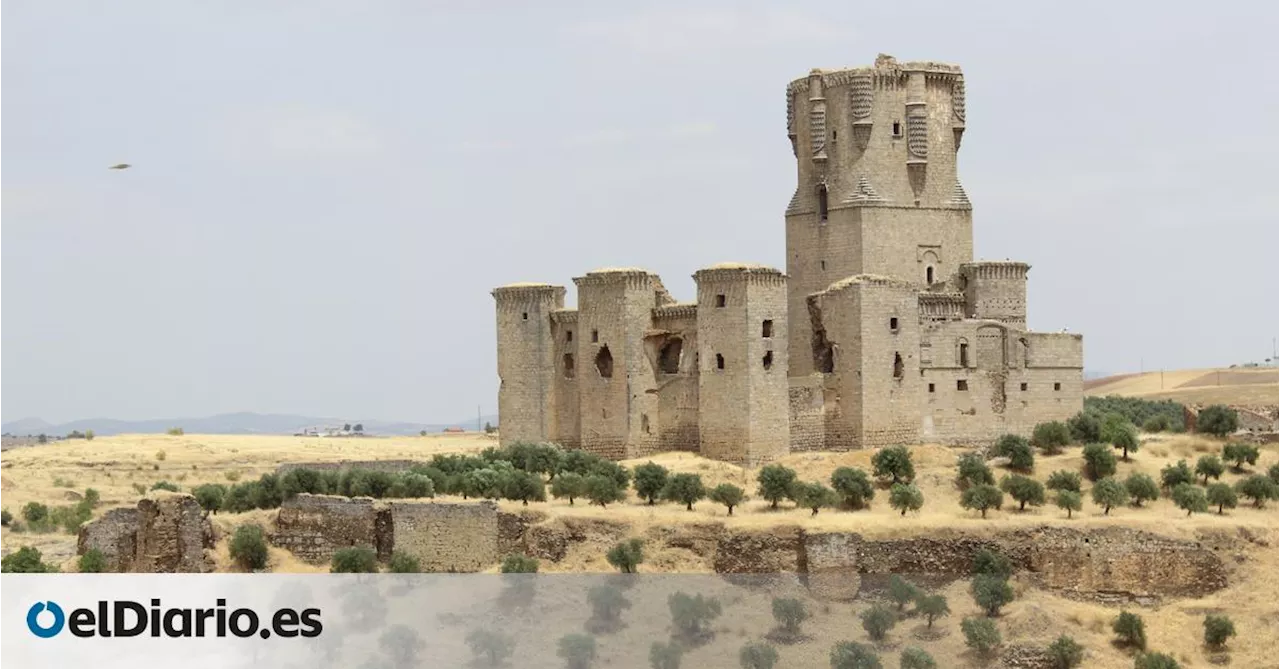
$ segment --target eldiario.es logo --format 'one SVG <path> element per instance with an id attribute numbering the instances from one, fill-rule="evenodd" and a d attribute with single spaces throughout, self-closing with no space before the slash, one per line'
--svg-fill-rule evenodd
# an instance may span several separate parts
<path id="1" fill-rule="evenodd" d="M 66 614 L 60 605 L 51 601 L 34 603 L 27 612 L 26 622 L 31 633 L 40 638 L 54 638 L 65 628 L 75 637 L 137 637 L 149 633 L 150 637 L 191 638 L 234 636 L 244 638 L 258 636 L 265 639 L 271 636 L 313 638 L 319 636 L 323 629 L 318 608 L 300 610 L 285 608 L 277 610 L 270 616 L 269 625 L 263 626 L 256 611 L 242 608 L 227 610 L 225 599 L 218 598 L 214 608 L 162 608 L 159 598 L 150 600 L 150 608 L 132 600 L 98 601 L 95 608 L 76 608 Z"/>

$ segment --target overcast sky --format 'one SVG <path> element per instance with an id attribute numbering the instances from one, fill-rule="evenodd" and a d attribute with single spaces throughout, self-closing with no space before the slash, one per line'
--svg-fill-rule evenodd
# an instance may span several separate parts
<path id="1" fill-rule="evenodd" d="M 565 283 L 596 266 L 640 266 L 659 272 L 677 299 L 693 299 L 693 270 L 725 259 L 785 265 L 783 211 L 795 187 L 794 163 L 785 133 L 784 86 L 813 68 L 872 64 L 877 54 L 956 62 L 965 70 L 969 115 L 959 174 L 973 202 L 977 257 L 1030 262 L 1030 326 L 1084 333 L 1087 369 L 1114 372 L 1231 364 L 1270 356 L 1277 320 L 1277 10 L 1275 2 L 819 2 L 764 4 L 351 1 L 10 0 L 3 3 L 3 419 L 156 418 L 243 410 L 432 421 L 497 411 L 493 286 L 523 280 Z"/>

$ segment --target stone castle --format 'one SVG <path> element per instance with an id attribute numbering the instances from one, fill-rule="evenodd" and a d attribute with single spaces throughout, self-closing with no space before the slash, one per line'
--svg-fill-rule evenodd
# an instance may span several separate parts
<path id="1" fill-rule="evenodd" d="M 1004 433 L 1029 434 L 1036 423 L 1067 418 L 1082 409 L 1083 338 L 1078 334 L 1029 332 L 1026 327 L 1026 263 L 974 261 L 971 204 L 957 176 L 957 157 L 966 123 L 964 77 L 958 66 L 932 62 L 900 62 L 882 54 L 873 67 L 814 72 L 787 85 L 787 131 L 797 163 L 798 186 L 786 211 L 786 273 L 759 265 L 726 262 L 696 271 L 697 301 L 675 301 L 655 274 L 636 268 L 601 269 L 577 278 L 578 308 L 565 308 L 565 287 L 525 282 L 496 288 L 501 442 L 551 441 L 618 459 L 671 450 L 693 451 L 715 459 L 757 466 L 793 451 L 865 449 L 897 444 L 989 441 Z"/>

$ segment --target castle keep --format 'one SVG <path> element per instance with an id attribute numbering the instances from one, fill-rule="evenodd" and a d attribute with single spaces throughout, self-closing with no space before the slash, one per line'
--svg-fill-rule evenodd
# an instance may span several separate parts
<path id="1" fill-rule="evenodd" d="M 563 286 L 519 283 L 496 288 L 501 442 L 551 441 L 618 459 L 671 450 L 691 450 L 715 459 L 755 465 L 796 450 L 847 450 L 899 444 L 981 442 L 1009 432 L 1028 435 L 1037 422 L 1065 419 L 1082 409 L 1082 336 L 1026 330 L 1027 263 L 973 261 L 972 207 L 957 176 L 957 157 L 966 124 L 964 78 L 960 68 L 939 62 L 899 62 L 881 55 L 873 67 L 813 72 L 786 88 L 787 131 L 797 163 L 798 186 L 785 213 L 787 271 L 733 262 L 696 271 L 697 302 L 677 302 L 654 274 L 637 268 L 601 269 L 577 278 L 578 308 L 565 308 Z"/>

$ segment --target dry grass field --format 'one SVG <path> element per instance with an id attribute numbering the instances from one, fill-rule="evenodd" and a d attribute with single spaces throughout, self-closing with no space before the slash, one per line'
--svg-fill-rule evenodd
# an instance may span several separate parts
<path id="1" fill-rule="evenodd" d="M 1085 382 L 1086 394 L 1093 396 L 1119 395 L 1155 399 L 1170 399 L 1187 404 L 1277 405 L 1280 400 L 1280 377 L 1276 368 L 1229 368 L 1223 369 L 1172 370 L 1110 376 Z"/>
<path id="2" fill-rule="evenodd" d="M 1276 667 L 1278 626 L 1277 536 L 1280 526 L 1274 502 L 1259 510 L 1245 505 L 1224 515 L 1198 514 L 1189 518 L 1165 498 L 1142 508 L 1117 508 L 1108 517 L 1086 500 L 1084 510 L 1069 521 L 1055 506 L 990 512 L 986 520 L 959 507 L 959 492 L 953 483 L 956 459 L 965 449 L 926 445 L 912 448 L 925 507 L 904 517 L 888 507 L 884 490 L 879 492 L 870 510 L 855 512 L 824 510 L 817 516 L 791 506 L 771 512 L 764 501 L 752 500 L 727 517 L 724 507 L 703 500 L 691 512 L 672 504 L 649 506 L 635 498 L 607 509 L 557 501 L 529 505 L 553 516 L 570 514 L 628 521 L 638 535 L 651 527 L 714 520 L 741 527 L 795 524 L 806 528 L 856 531 L 871 538 L 945 532 L 984 532 L 1016 526 L 1059 524 L 1082 528 L 1120 525 L 1195 540 L 1206 531 L 1245 532 L 1265 539 L 1265 546 L 1250 545 L 1236 556 L 1225 556 L 1233 571 L 1229 588 L 1204 598 L 1171 601 L 1144 612 L 1151 647 L 1178 655 L 1186 666 L 1205 666 L 1208 657 L 1200 643 L 1204 612 L 1229 611 L 1240 634 L 1231 644 L 1231 667 Z M 482 433 L 420 437 L 358 439 L 199 435 L 124 435 L 11 450 L 0 456 L 4 508 L 16 513 L 29 501 L 69 505 L 68 492 L 93 487 L 102 494 L 102 509 L 135 504 L 142 489 L 164 479 L 188 489 L 201 483 L 253 479 L 285 462 L 429 458 L 434 453 L 478 451 L 497 442 Z M 1109 621 L 1117 612 L 1114 608 L 1066 599 L 1020 585 L 1020 597 L 1000 620 L 1006 641 L 1046 642 L 1065 631 L 1091 649 L 1090 667 L 1129 667 L 1133 661 L 1110 645 Z M 1183 457 L 1192 463 L 1201 454 L 1218 451 L 1222 443 L 1186 435 L 1144 435 L 1141 450 L 1119 466 L 1120 477 L 1136 470 L 1157 476 L 1160 468 Z M 666 453 L 649 458 L 675 471 L 699 473 L 707 484 L 731 481 L 755 494 L 755 471 L 682 453 Z M 826 481 L 833 469 L 842 465 L 870 469 L 871 452 L 793 454 L 783 461 L 804 479 Z M 22 545 L 34 545 L 66 570 L 74 570 L 74 536 L 63 534 L 16 534 L 5 528 L 0 543 L 6 553 Z M 817 638 L 867 640 L 849 606 L 814 603 L 816 616 L 809 626 Z M 961 582 L 945 590 L 953 609 L 948 636 L 927 643 L 931 652 L 951 654 L 963 650 L 957 620 L 977 610 Z M 688 550 L 651 550 L 641 572 L 710 573 L 712 565 Z M 763 635 L 770 625 L 767 602 L 756 603 L 750 615 L 734 613 L 722 636 L 737 648 L 749 636 Z M 597 546 L 574 548 L 562 563 L 545 566 L 551 572 L 606 572 L 610 569 Z M 804 645 L 781 648 L 785 666 L 822 666 L 829 643 L 820 648 Z M 1053 470 L 1081 468 L 1080 449 L 1073 448 L 1058 456 L 1037 458 L 1034 476 L 1042 480 Z M 246 521 L 269 525 L 274 511 L 214 515 L 216 525 L 225 532 Z M 273 548 L 270 566 L 277 572 L 323 572 Z M 1277 462 L 1277 445 L 1264 446 L 1257 472 Z M 889 644 L 903 646 L 918 623 L 908 620 Z M 224 540 L 218 547 L 220 568 L 229 569 Z M 1223 479 L 1234 482 L 1240 475 L 1228 472 Z M 519 503 L 501 502 L 506 508 L 520 508 Z"/>

